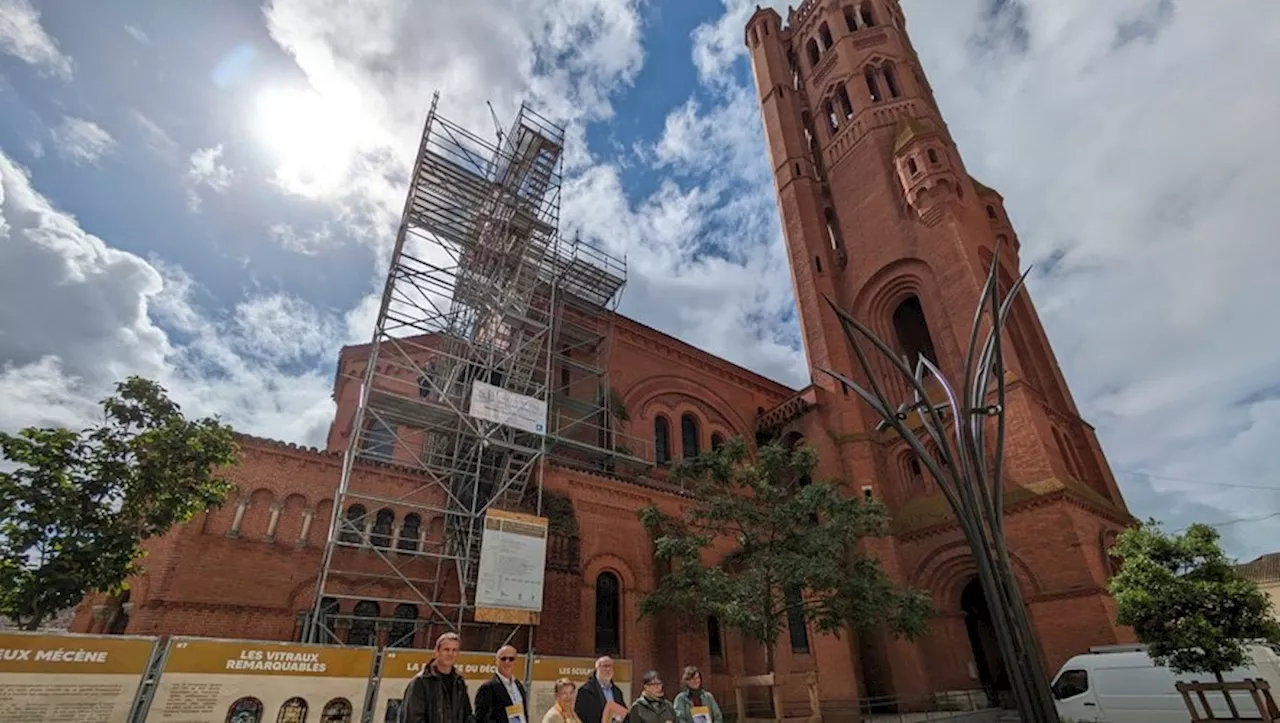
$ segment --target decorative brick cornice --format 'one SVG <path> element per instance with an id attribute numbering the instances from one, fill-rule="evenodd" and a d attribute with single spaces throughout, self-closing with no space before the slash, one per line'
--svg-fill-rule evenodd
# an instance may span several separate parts
<path id="1" fill-rule="evenodd" d="M 1028 596 L 1025 601 L 1030 604 L 1041 602 L 1047 602 L 1100 595 L 1105 596 L 1109 595 L 1105 588 L 1096 586 L 1085 586 L 1044 592 Z"/>
<path id="2" fill-rule="evenodd" d="M 1006 517 L 1061 503 L 1076 507 L 1121 526 L 1128 526 L 1137 521 L 1131 515 L 1106 506 L 1090 499 L 1079 491 L 1055 478 L 1031 485 L 1013 487 L 1006 489 L 1006 495 L 1015 498 L 1004 505 Z M 958 524 L 945 500 L 937 494 L 940 509 L 946 518 L 932 522 L 911 523 L 893 526 L 893 534 L 901 541 L 913 541 L 946 534 L 958 530 Z"/>
<path id="3" fill-rule="evenodd" d="M 755 392 L 780 400 L 797 391 L 731 363 L 632 320 L 619 316 L 615 331 L 617 338 L 637 346 L 661 353 L 672 360 Z"/>

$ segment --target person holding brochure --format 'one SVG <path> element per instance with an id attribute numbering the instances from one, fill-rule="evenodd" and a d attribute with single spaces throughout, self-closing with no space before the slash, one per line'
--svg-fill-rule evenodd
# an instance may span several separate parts
<path id="1" fill-rule="evenodd" d="M 522 683 L 515 675 L 515 665 L 519 653 L 514 646 L 504 645 L 495 654 L 497 671 L 494 676 L 479 687 L 475 699 L 475 715 L 476 723 L 528 723 L 527 694 Z"/>
<path id="2" fill-rule="evenodd" d="M 625 699 L 621 690 L 613 681 L 614 661 L 610 656 L 603 656 L 595 661 L 594 671 L 578 690 L 574 705 L 574 712 L 583 723 L 608 723 L 622 720 L 626 714 Z"/>
<path id="3" fill-rule="evenodd" d="M 674 700 L 673 705 L 677 723 L 723 723 L 722 712 L 712 693 L 702 688 L 702 679 L 698 667 L 687 665 L 682 676 L 684 687 Z"/>
<path id="4" fill-rule="evenodd" d="M 560 678 L 555 683 L 555 704 L 545 713 L 542 723 L 582 723 L 573 710 L 576 685 L 570 678 Z"/>
<path id="5" fill-rule="evenodd" d="M 675 714 L 671 703 L 663 697 L 663 682 L 657 671 L 650 670 L 643 677 L 643 692 L 633 703 L 622 723 L 675 723 Z"/>
<path id="6" fill-rule="evenodd" d="M 446 632 L 437 639 L 434 651 L 435 657 L 426 664 L 410 682 L 405 690 L 399 723 L 476 723 L 466 682 L 454 665 L 460 650 L 460 638 L 456 633 Z"/>

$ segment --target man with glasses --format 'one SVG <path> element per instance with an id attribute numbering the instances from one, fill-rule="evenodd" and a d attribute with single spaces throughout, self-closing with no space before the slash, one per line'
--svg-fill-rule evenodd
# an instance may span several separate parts
<path id="1" fill-rule="evenodd" d="M 506 644 L 498 650 L 495 656 L 497 670 L 494 676 L 479 687 L 475 701 L 475 711 L 476 723 L 528 723 L 527 696 L 522 682 L 517 678 L 515 670 L 518 653 L 515 647 Z"/>
<path id="2" fill-rule="evenodd" d="M 583 723 L 610 723 L 603 719 L 607 708 L 611 711 L 610 720 L 620 720 L 625 715 L 627 703 L 620 688 L 613 683 L 614 661 L 610 656 L 604 656 L 596 660 L 594 671 L 578 690 L 574 706 L 574 712 Z"/>

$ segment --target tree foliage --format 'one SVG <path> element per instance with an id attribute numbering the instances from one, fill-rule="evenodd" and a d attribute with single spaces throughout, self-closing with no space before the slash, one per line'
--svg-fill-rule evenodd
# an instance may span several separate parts
<path id="1" fill-rule="evenodd" d="M 137 572 L 143 540 L 160 535 L 201 511 L 223 504 L 232 487 L 218 469 L 236 463 L 238 455 L 231 428 L 210 417 L 188 422 L 160 385 L 137 376 L 116 385 L 116 394 L 102 401 L 103 421 L 91 428 L 78 432 L 63 428 L 26 428 L 15 435 L 0 432 L 0 459 L 8 471 L 0 471 L 0 612 L 31 630 L 59 611 L 77 603 L 88 592 L 119 593 L 128 577 Z"/>
<path id="2" fill-rule="evenodd" d="M 816 453 L 806 446 L 790 450 L 775 442 L 761 447 L 751 460 L 745 443 L 738 437 L 712 451 L 677 465 L 671 472 L 672 481 L 683 483 L 697 501 L 681 518 L 672 518 L 651 505 L 639 513 L 654 539 L 657 559 L 670 562 L 671 569 L 639 604 L 642 616 L 669 609 L 695 619 L 713 615 L 723 624 L 766 646 L 771 667 L 774 647 L 786 624 L 789 601 L 796 601 L 795 591 L 803 591 L 800 604 L 806 620 L 822 633 L 836 633 L 848 624 L 865 630 L 885 625 L 895 634 L 916 638 L 926 631 L 933 604 L 924 592 L 896 587 L 874 560 L 856 549 L 858 539 L 885 534 L 888 519 L 881 503 L 845 494 L 837 482 L 809 482 L 816 464 Z M 734 551 L 718 564 L 706 564 L 711 547 L 728 542 Z"/>
<path id="3" fill-rule="evenodd" d="M 1131 626 L 1154 660 L 1180 673 L 1211 673 L 1217 676 L 1249 662 L 1246 645 L 1251 640 L 1272 637 L 1276 629 L 1270 600 L 1254 583 L 1240 575 L 1219 545 L 1219 532 L 1204 524 L 1193 524 L 1181 535 L 1164 533 L 1154 519 L 1144 525 L 1128 529 L 1120 535 L 1110 553 L 1121 560 L 1121 568 L 1108 585 L 1117 603 L 1117 622 Z"/>

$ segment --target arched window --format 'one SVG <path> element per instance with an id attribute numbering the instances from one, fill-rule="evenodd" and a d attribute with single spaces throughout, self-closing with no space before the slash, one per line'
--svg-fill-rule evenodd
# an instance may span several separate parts
<path id="1" fill-rule="evenodd" d="M 254 697 L 242 697 L 231 704 L 228 710 L 225 723 L 262 723 L 263 705 L 261 701 Z"/>
<path id="2" fill-rule="evenodd" d="M 901 93 L 897 78 L 895 69 L 892 63 L 886 63 L 882 68 L 889 94 L 891 98 L 896 98 L 900 97 Z"/>
<path id="3" fill-rule="evenodd" d="M 848 31 L 852 32 L 857 30 L 856 14 L 854 8 L 851 6 L 845 6 L 843 9 L 843 15 Z"/>
<path id="4" fill-rule="evenodd" d="M 415 622 L 418 616 L 418 609 L 414 604 L 398 604 L 393 613 L 393 621 L 390 628 L 388 643 L 388 647 L 394 647 L 407 648 L 414 647 L 414 641 L 416 629 Z"/>
<path id="5" fill-rule="evenodd" d="M 597 654 L 620 654 L 620 583 L 617 575 L 606 570 L 598 575 L 595 586 L 595 650 Z"/>
<path id="6" fill-rule="evenodd" d="M 723 644 L 720 625 L 716 617 L 713 615 L 707 617 L 707 632 L 710 657 L 714 662 L 723 662 Z"/>
<path id="7" fill-rule="evenodd" d="M 852 118 L 854 111 L 850 98 L 844 85 L 842 84 L 836 89 L 836 98 L 841 110 L 846 120 Z"/>
<path id="8" fill-rule="evenodd" d="M 354 608 L 353 615 L 348 631 L 347 644 L 360 646 L 373 645 L 375 641 L 375 626 L 376 620 L 380 615 L 380 610 L 377 602 L 365 600 L 357 603 Z"/>
<path id="9" fill-rule="evenodd" d="M 321 601 L 319 620 L 315 628 L 310 631 L 308 638 L 310 642 L 324 644 L 335 644 L 340 642 L 334 634 L 334 617 L 339 613 L 339 602 L 336 598 L 324 597 Z"/>
<path id="10" fill-rule="evenodd" d="M 828 122 L 828 130 L 833 137 L 839 129 L 839 117 L 836 112 L 833 102 L 829 100 L 823 104 L 823 112 Z"/>
<path id="11" fill-rule="evenodd" d="M 408 513 L 403 520 L 399 538 L 397 545 L 397 549 L 408 551 L 417 551 L 419 547 L 419 542 L 421 535 L 421 517 L 415 513 Z"/>
<path id="12" fill-rule="evenodd" d="M 659 415 L 654 419 L 654 438 L 655 462 L 659 465 L 665 465 L 669 464 L 671 460 L 670 449 L 670 424 L 665 416 Z"/>
<path id="13" fill-rule="evenodd" d="M 343 519 L 338 537 L 341 542 L 357 543 L 362 539 L 367 511 L 362 505 L 354 504 L 347 508 L 344 521 Z"/>
<path id="14" fill-rule="evenodd" d="M 915 158 L 907 158 L 907 164 L 909 173 L 913 176 L 918 172 L 918 167 L 914 159 Z"/>
<path id="15" fill-rule="evenodd" d="M 807 56 L 811 66 L 815 66 L 819 63 L 820 57 L 820 51 L 816 40 L 810 37 L 805 47 Z"/>
<path id="16" fill-rule="evenodd" d="M 879 102 L 882 98 L 878 86 L 874 71 L 871 67 L 864 68 L 864 77 L 871 102 Z"/>
<path id="17" fill-rule="evenodd" d="M 696 457 L 700 454 L 699 443 L 699 432 L 698 423 L 695 417 L 689 413 L 684 413 L 681 418 L 681 430 L 682 452 L 683 458 L 688 459 Z"/>
<path id="18" fill-rule="evenodd" d="M 930 148 L 927 151 L 927 155 L 930 163 L 935 165 L 939 163 L 939 157 L 937 153 L 936 149 Z"/>
<path id="19" fill-rule="evenodd" d="M 870 2 L 864 2 L 861 7 L 860 14 L 861 14 L 862 24 L 865 27 L 875 27 L 875 21 L 872 12 Z"/>
<path id="20" fill-rule="evenodd" d="M 824 22 L 819 26 L 819 36 L 821 40 L 823 50 L 827 50 L 831 48 L 833 44 L 833 39 L 828 24 Z"/>
<path id="21" fill-rule="evenodd" d="M 824 208 L 824 216 L 830 243 L 832 250 L 840 250 L 842 245 L 841 240 L 841 235 L 839 229 L 839 224 L 836 218 L 834 210 L 830 207 Z"/>
<path id="22" fill-rule="evenodd" d="M 375 547 L 382 548 L 390 547 L 391 541 L 392 528 L 394 523 L 394 514 L 390 509 L 382 508 L 376 514 L 375 521 L 370 534 L 370 544 Z"/>
<path id="23" fill-rule="evenodd" d="M 990 219 L 997 219 L 997 214 L 996 210 L 993 205 L 988 204 L 986 207 L 986 213 Z"/>
<path id="24" fill-rule="evenodd" d="M 938 360 L 920 301 L 917 296 L 911 296 L 899 304 L 893 315 L 893 324 L 900 351 L 906 355 L 908 364 L 914 368 L 920 356 L 924 356 L 936 365 Z"/>
<path id="25" fill-rule="evenodd" d="M 799 588 L 788 588 L 785 593 L 785 602 L 787 606 L 787 617 L 790 642 L 793 653 L 807 653 L 809 649 L 809 643 L 806 618 L 803 606 L 804 604 L 802 593 Z"/>
<path id="26" fill-rule="evenodd" d="M 711 448 L 713 451 L 718 450 L 724 445 L 725 439 L 723 435 L 717 432 L 711 435 Z"/>
<path id="27" fill-rule="evenodd" d="M 351 723 L 353 709 L 351 702 L 344 698 L 336 698 L 326 703 L 322 711 L 320 723 Z"/>
<path id="28" fill-rule="evenodd" d="M 363 454 L 367 457 L 388 462 L 393 460 L 395 443 L 395 433 L 391 426 L 382 420 L 374 418 L 368 424 L 361 445 Z"/>
<path id="29" fill-rule="evenodd" d="M 292 697 L 284 702 L 281 706 L 277 718 L 277 723 L 304 723 L 308 709 L 307 701 L 300 697 Z"/>

